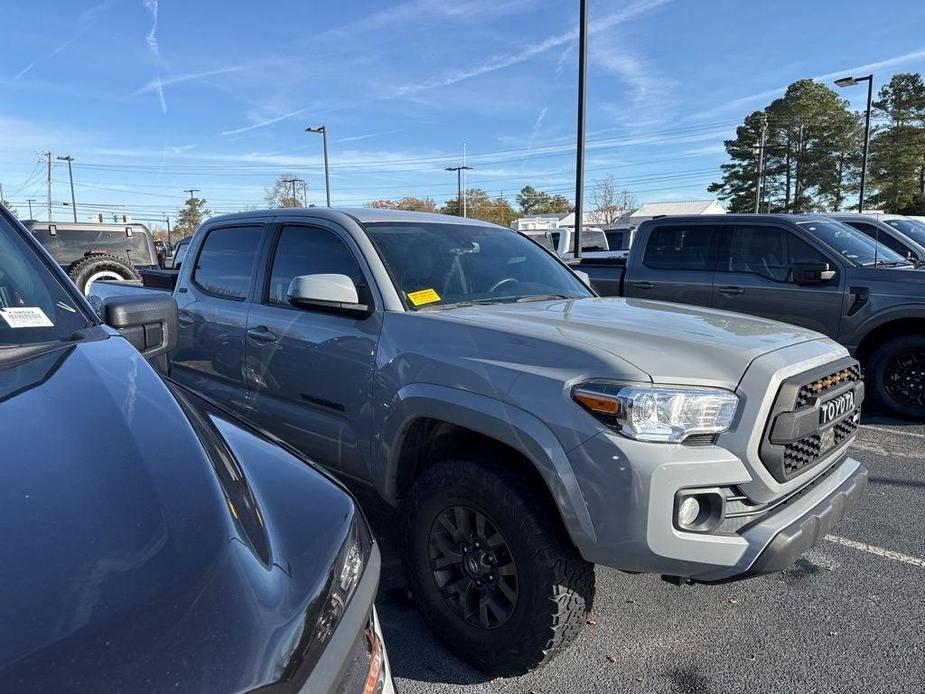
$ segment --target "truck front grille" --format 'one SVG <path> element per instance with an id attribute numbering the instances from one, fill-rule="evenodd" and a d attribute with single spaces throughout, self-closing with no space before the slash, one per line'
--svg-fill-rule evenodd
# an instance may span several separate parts
<path id="1" fill-rule="evenodd" d="M 838 362 L 787 379 L 782 383 L 767 423 L 760 449 L 760 458 L 767 469 L 778 482 L 787 482 L 813 467 L 847 444 L 854 436 L 858 426 L 860 407 L 864 392 L 858 362 L 848 357 Z M 820 427 L 820 404 L 855 388 L 855 409 L 833 424 Z"/>

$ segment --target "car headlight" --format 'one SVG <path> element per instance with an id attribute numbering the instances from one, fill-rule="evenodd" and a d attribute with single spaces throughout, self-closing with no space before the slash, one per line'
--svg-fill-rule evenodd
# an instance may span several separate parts
<path id="1" fill-rule="evenodd" d="M 361 517 L 357 514 L 351 524 L 349 532 L 333 567 L 326 600 L 322 603 L 315 630 L 317 642 L 322 645 L 330 638 L 340 620 L 349 601 L 358 585 L 371 549 L 372 542 Z"/>
<path id="2" fill-rule="evenodd" d="M 624 385 L 605 382 L 588 382 L 572 388 L 572 399 L 598 419 L 625 436 L 641 441 L 679 443 L 694 435 L 714 435 L 725 431 L 731 426 L 738 404 L 738 397 L 732 392 L 718 388 L 647 385 Z"/>

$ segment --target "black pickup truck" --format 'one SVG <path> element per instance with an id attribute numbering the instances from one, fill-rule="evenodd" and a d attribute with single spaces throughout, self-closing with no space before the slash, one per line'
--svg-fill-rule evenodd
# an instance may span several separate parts
<path id="1" fill-rule="evenodd" d="M 642 223 L 627 259 L 585 259 L 576 268 L 588 274 L 593 288 L 601 295 L 651 299 L 700 305 L 760 316 L 810 328 L 842 342 L 864 365 L 868 392 L 883 410 L 902 417 L 925 419 L 925 272 L 898 254 L 850 226 L 818 215 L 732 215 L 662 218 Z"/>

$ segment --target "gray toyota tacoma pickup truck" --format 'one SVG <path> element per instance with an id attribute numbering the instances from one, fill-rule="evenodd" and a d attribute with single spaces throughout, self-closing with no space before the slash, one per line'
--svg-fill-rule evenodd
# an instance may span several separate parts
<path id="1" fill-rule="evenodd" d="M 436 633 L 460 656 L 488 672 L 519 673 L 548 661 L 576 636 L 593 604 L 595 563 L 690 582 L 717 583 L 784 569 L 822 538 L 862 493 L 868 474 L 849 454 L 864 394 L 857 363 L 845 349 L 816 331 L 716 310 L 651 301 L 599 298 L 554 254 L 509 229 L 454 217 L 368 209 L 308 209 L 241 213 L 210 220 L 195 234 L 175 285 L 181 333 L 169 367 L 173 378 L 205 393 L 339 474 L 368 483 L 388 502 L 405 508 L 405 565 L 417 604 Z M 146 288 L 99 282 L 91 289 L 96 298 Z"/>
<path id="2" fill-rule="evenodd" d="M 860 361 L 871 398 L 881 410 L 902 417 L 925 421 L 925 272 L 908 259 L 847 224 L 818 215 L 776 215 L 732 214 L 724 215 L 660 217 L 640 225 L 627 261 L 588 259 L 576 268 L 590 275 L 592 285 L 601 295 L 646 298 L 706 306 L 779 320 L 818 331 L 842 343 Z"/>

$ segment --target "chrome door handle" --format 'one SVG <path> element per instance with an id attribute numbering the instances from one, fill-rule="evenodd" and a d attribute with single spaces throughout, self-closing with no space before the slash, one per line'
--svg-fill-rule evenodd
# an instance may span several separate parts
<path id="1" fill-rule="evenodd" d="M 745 290 L 739 287 L 731 286 L 725 287 L 719 287 L 717 290 L 719 293 L 727 295 L 741 295 L 745 293 Z"/>
<path id="2" fill-rule="evenodd" d="M 652 289 L 656 286 L 653 282 L 647 281 L 637 281 L 632 284 L 639 289 Z"/>

